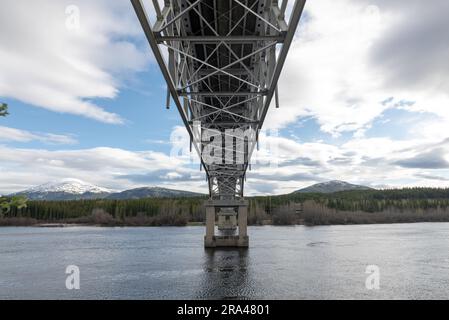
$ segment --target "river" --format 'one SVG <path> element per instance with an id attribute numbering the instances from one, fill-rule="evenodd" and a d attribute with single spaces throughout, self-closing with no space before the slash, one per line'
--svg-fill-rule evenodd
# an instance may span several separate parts
<path id="1" fill-rule="evenodd" d="M 89 227 L 46 228 L 38 227 L 0 227 L 0 299 L 7 299 L 374 299 L 449 299 L 449 223 L 417 223 L 411 224 L 332 226 L 307 227 L 303 226 L 283 227 L 270 226 L 249 227 L 250 249 L 207 250 L 203 248 L 204 227 L 191 227 L 111 228 Z M 80 289 L 67 290 L 65 268 L 71 264 L 79 267 Z"/>

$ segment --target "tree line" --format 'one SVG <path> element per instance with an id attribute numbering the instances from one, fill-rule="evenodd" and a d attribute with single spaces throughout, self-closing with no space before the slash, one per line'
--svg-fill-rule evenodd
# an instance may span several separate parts
<path id="1" fill-rule="evenodd" d="M 249 224 L 257 225 L 266 224 L 277 224 L 281 225 L 302 223 L 312 225 L 318 224 L 359 223 L 380 223 L 426 221 L 449 221 L 449 189 L 423 188 L 404 188 L 406 189 L 349 191 L 339 192 L 329 194 L 313 193 L 295 193 L 287 195 L 248 197 L 249 206 L 248 217 Z M 27 223 L 50 222 L 78 223 L 112 225 L 147 225 L 151 226 L 168 225 L 185 225 L 189 223 L 204 223 L 204 209 L 203 204 L 205 197 L 196 198 L 152 198 L 125 200 L 83 200 L 61 201 L 28 201 L 26 206 L 10 206 L 9 211 L 4 213 L 3 224 L 8 224 L 4 220 L 15 221 L 27 220 Z"/>

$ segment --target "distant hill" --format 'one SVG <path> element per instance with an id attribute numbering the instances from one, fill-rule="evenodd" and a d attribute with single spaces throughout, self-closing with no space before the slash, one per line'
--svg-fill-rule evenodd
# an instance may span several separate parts
<path id="1" fill-rule="evenodd" d="M 91 184 L 78 179 L 63 179 L 63 180 L 47 183 L 19 192 L 12 194 L 13 195 L 22 195 L 31 200 L 46 200 L 50 201 L 59 200 L 77 200 L 100 199 L 131 199 L 152 198 L 161 197 L 159 198 L 190 197 L 197 197 L 204 196 L 203 194 L 186 191 L 169 189 L 158 187 L 145 187 L 127 190 L 120 192 L 114 192 L 108 189 Z"/>
<path id="2" fill-rule="evenodd" d="M 204 196 L 204 194 L 197 193 L 186 191 L 169 189 L 165 188 L 157 187 L 141 187 L 143 188 L 138 188 L 122 191 L 124 192 L 114 193 L 106 197 L 108 199 L 130 199 L 153 198 L 164 198 L 187 197 L 197 197 Z"/>
<path id="3" fill-rule="evenodd" d="M 328 182 L 318 183 L 310 186 L 293 192 L 294 193 L 330 193 L 342 191 L 359 190 L 373 190 L 375 189 L 365 186 L 352 184 L 344 181 L 333 180 Z"/>
<path id="4" fill-rule="evenodd" d="M 105 188 L 96 186 L 78 179 L 63 179 L 63 180 L 47 183 L 19 192 L 12 194 L 15 195 L 23 195 L 32 200 L 70 200 L 93 199 L 101 199 L 111 194 L 111 191 Z"/>

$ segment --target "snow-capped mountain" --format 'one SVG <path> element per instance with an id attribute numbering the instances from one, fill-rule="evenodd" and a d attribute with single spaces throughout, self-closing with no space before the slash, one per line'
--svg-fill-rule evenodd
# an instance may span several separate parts
<path id="1" fill-rule="evenodd" d="M 15 195 L 25 195 L 28 199 L 35 200 L 65 200 L 88 199 L 104 198 L 109 195 L 113 191 L 83 181 L 78 179 L 69 178 L 43 184 L 31 188 L 14 194 Z"/>
<path id="2" fill-rule="evenodd" d="M 294 193 L 330 193 L 342 191 L 357 190 L 371 190 L 372 188 L 365 186 L 352 184 L 344 181 L 337 180 L 329 181 L 312 185 L 311 186 L 294 191 Z"/>
<path id="3" fill-rule="evenodd" d="M 86 192 L 99 193 L 110 193 L 111 190 L 94 185 L 78 179 L 69 178 L 67 179 L 63 179 L 59 181 L 46 183 L 41 185 L 36 186 L 26 190 L 23 192 L 64 192 L 76 194 L 82 194 Z"/>
<path id="4" fill-rule="evenodd" d="M 14 194 L 12 195 L 23 195 L 32 200 L 71 200 L 94 199 L 130 199 L 153 198 L 197 197 L 204 195 L 202 194 L 186 191 L 169 189 L 158 187 L 146 187 L 133 189 L 115 193 L 111 190 L 88 183 L 78 179 L 63 179 L 63 180 L 42 184 Z"/>

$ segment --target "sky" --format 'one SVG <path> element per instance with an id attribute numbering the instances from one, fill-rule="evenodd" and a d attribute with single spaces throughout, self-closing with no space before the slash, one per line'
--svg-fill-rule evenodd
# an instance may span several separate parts
<path id="1" fill-rule="evenodd" d="M 336 179 L 381 188 L 409 187 L 414 186 L 449 187 L 449 21 L 446 16 L 449 11 L 449 1 L 433 0 L 431 6 L 420 0 L 397 1 L 385 0 L 314 0 L 307 3 L 279 82 L 280 109 L 270 108 L 264 126 L 268 133 L 261 135 L 261 150 L 255 154 L 245 187 L 245 195 L 284 194 L 318 182 Z M 154 59 L 129 1 L 125 0 L 2 0 L 0 6 L 0 102 L 9 104 L 10 116 L 0 119 L 0 194 L 7 194 L 48 182 L 68 178 L 75 178 L 117 191 L 144 186 L 158 186 L 207 193 L 207 184 L 196 155 L 174 156 L 177 147 L 188 147 L 187 136 L 176 108 L 165 109 L 165 82 Z M 276 165 L 266 165 L 267 145 L 276 145 Z"/>

